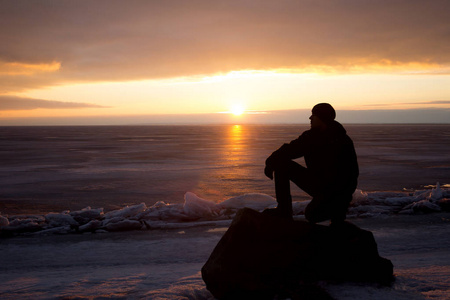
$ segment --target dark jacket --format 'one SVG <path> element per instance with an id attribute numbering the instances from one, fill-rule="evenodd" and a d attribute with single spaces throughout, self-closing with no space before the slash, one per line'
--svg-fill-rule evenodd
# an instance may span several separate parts
<path id="1" fill-rule="evenodd" d="M 346 133 L 346 131 L 342 125 L 336 121 L 334 121 L 328 124 L 326 130 L 311 129 L 304 132 L 299 137 L 288 144 L 284 144 L 267 158 L 266 165 L 270 170 L 276 170 L 277 165 L 283 164 L 283 160 L 289 160 L 304 157 L 306 165 L 308 170 L 315 179 L 319 181 L 321 185 L 353 193 L 356 188 L 359 171 L 356 154 L 352 140 Z"/>

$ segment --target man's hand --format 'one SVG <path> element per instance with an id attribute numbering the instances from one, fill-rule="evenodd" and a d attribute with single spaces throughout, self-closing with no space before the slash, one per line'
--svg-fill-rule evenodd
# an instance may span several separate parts
<path id="1" fill-rule="evenodd" d="M 273 180 L 273 169 L 268 167 L 267 165 L 264 170 L 264 174 L 269 178 L 272 180 Z"/>

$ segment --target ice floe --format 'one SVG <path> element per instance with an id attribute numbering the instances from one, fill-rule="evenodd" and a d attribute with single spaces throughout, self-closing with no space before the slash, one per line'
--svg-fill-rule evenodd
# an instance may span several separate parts
<path id="1" fill-rule="evenodd" d="M 222 202 L 218 203 L 204 199 L 191 192 L 187 192 L 184 197 L 184 204 L 171 204 L 160 201 L 149 207 L 144 203 L 126 207 L 104 213 L 103 208 L 95 208 L 87 207 L 78 211 L 66 211 L 59 213 L 51 212 L 44 215 L 8 216 L 0 214 L 0 235 L 32 234 L 101 232 L 110 231 L 141 230 L 168 228 L 183 228 L 206 225 L 211 226 L 218 224 L 225 225 L 230 223 L 238 209 L 246 207 L 261 211 L 267 208 L 276 207 L 276 200 L 267 194 L 252 193 L 230 198 Z M 409 192 L 364 192 L 358 189 L 354 194 L 348 213 L 349 218 L 377 217 L 398 214 L 418 214 L 442 211 L 450 211 L 450 188 L 441 188 L 438 183 L 434 188 Z M 293 202 L 293 215 L 303 215 L 309 201 Z"/>

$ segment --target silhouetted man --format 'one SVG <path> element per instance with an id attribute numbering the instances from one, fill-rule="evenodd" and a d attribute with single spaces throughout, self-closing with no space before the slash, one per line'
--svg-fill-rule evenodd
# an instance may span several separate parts
<path id="1" fill-rule="evenodd" d="M 357 185 L 357 180 L 359 173 L 357 158 L 352 141 L 341 124 L 334 120 L 336 116 L 334 108 L 329 103 L 321 103 L 314 106 L 310 117 L 311 129 L 304 132 L 299 137 L 288 144 L 284 144 L 267 158 L 264 174 L 271 179 L 275 178 L 275 188 L 278 205 L 276 209 L 266 210 L 266 213 L 290 219 L 292 218 L 292 200 L 290 190 L 290 181 L 294 182 L 300 188 L 313 197 L 305 211 L 305 216 L 307 220 L 313 223 L 324 221 L 330 219 L 332 224 L 343 222 L 346 217 L 347 210 Z M 292 160 L 304 156 L 306 168 Z"/>

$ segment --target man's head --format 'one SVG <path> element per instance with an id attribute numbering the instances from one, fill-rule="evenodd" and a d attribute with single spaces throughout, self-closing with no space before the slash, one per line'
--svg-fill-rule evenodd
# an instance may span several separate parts
<path id="1" fill-rule="evenodd" d="M 312 110 L 312 114 L 310 118 L 311 122 L 311 127 L 315 128 L 322 127 L 326 126 L 327 124 L 332 122 L 335 118 L 336 117 L 336 113 L 334 109 L 330 104 L 326 103 L 320 103 L 316 105 L 315 105 Z"/>

